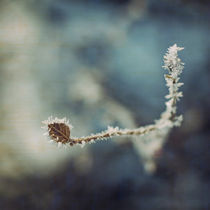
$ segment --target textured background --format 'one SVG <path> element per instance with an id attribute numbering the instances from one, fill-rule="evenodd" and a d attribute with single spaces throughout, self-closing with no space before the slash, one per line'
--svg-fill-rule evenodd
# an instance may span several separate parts
<path id="1" fill-rule="evenodd" d="M 208 0 L 199 1 L 193 0 L 79 0 L 75 1 L 65 0 L 21 0 L 11 1 L 1 0 L 0 5 L 0 162 L 0 210 L 27 209 L 72 209 L 105 210 L 174 209 L 179 210 L 210 209 L 209 195 L 210 183 L 209 176 L 210 102 L 210 65 L 209 61 L 210 41 L 209 37 L 210 5 Z M 178 111 L 184 115 L 182 127 L 174 129 L 160 153 L 155 160 L 156 168 L 152 173 L 145 172 L 143 160 L 129 138 L 119 138 L 90 145 L 83 149 L 76 147 L 66 151 L 49 144 L 42 135 L 41 122 L 50 115 L 69 118 L 74 127 L 71 135 L 80 136 L 106 129 L 107 125 L 133 128 L 153 122 L 165 108 L 164 104 L 167 91 L 163 75 L 162 60 L 167 48 L 175 43 L 186 48 L 180 55 L 186 65 L 181 79 L 184 84 L 182 89 L 184 96 L 179 104 Z"/>

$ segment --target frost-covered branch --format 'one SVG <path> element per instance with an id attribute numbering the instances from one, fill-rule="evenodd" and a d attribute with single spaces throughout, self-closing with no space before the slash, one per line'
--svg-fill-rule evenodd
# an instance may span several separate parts
<path id="1" fill-rule="evenodd" d="M 168 127 L 179 126 L 180 126 L 182 121 L 182 115 L 178 116 L 176 116 L 177 103 L 183 95 L 181 91 L 179 91 L 179 88 L 184 84 L 179 82 L 180 78 L 180 74 L 181 74 L 184 67 L 184 63 L 182 63 L 180 58 L 178 56 L 178 51 L 180 51 L 184 49 L 185 48 L 179 47 L 178 48 L 176 44 L 174 45 L 168 49 L 168 51 L 164 57 L 164 64 L 163 68 L 167 70 L 168 70 L 168 74 L 165 74 L 166 86 L 167 86 L 169 90 L 169 94 L 164 97 L 169 101 L 166 101 L 166 108 L 165 112 L 162 113 L 160 118 L 156 123 L 160 128 L 165 126 L 166 124 Z"/>
<path id="2" fill-rule="evenodd" d="M 79 144 L 83 146 L 87 143 L 93 143 L 99 140 L 110 138 L 116 136 L 127 136 L 140 135 L 140 136 L 151 133 L 158 132 L 164 130 L 165 135 L 169 132 L 172 127 L 176 126 L 180 126 L 182 121 L 182 116 L 176 116 L 176 108 L 177 102 L 182 96 L 182 92 L 179 92 L 179 88 L 184 84 L 179 82 L 179 77 L 182 72 L 184 65 L 178 56 L 178 51 L 184 50 L 180 46 L 178 48 L 176 44 L 169 48 L 164 58 L 164 64 L 163 68 L 168 70 L 168 74 L 165 74 L 166 85 L 169 89 L 169 93 L 166 97 L 166 110 L 161 114 L 160 119 L 155 121 L 154 124 L 141 127 L 134 129 L 121 129 L 117 127 L 112 127 L 108 126 L 108 129 L 100 133 L 94 134 L 88 136 L 76 138 L 78 137 L 70 137 L 70 132 L 73 127 L 69 123 L 69 121 L 65 118 L 61 119 L 49 117 L 48 120 L 42 122 L 46 125 L 44 127 L 47 131 L 45 134 L 49 136 L 52 141 L 58 143 L 58 146 L 67 145 L 74 145 Z"/>

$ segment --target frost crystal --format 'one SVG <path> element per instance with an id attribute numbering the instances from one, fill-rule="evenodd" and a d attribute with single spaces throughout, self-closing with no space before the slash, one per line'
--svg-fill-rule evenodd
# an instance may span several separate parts
<path id="1" fill-rule="evenodd" d="M 81 142 L 81 147 L 83 148 L 85 146 L 86 142 L 84 141 Z"/>
<path id="2" fill-rule="evenodd" d="M 71 130 L 73 127 L 69 122 L 70 121 L 66 119 L 66 117 L 60 119 L 56 117 L 54 119 L 53 116 L 49 116 L 51 117 L 48 117 L 48 119 L 41 122 L 45 125 L 41 128 L 46 129 L 48 129 L 47 125 L 48 126 L 49 124 L 58 123 L 63 123 L 67 125 L 67 127 L 68 125 Z"/>
<path id="3" fill-rule="evenodd" d="M 168 51 L 164 57 L 164 64 L 163 68 L 168 70 L 172 78 L 176 78 L 181 74 L 184 67 L 184 63 L 182 63 L 180 58 L 178 58 L 178 51 L 180 51 L 184 49 L 183 47 L 177 47 L 177 46 L 175 43 L 174 45 L 168 48 Z"/>
<path id="4" fill-rule="evenodd" d="M 165 112 L 162 113 L 161 116 L 160 120 L 156 121 L 157 126 L 162 129 L 165 127 L 166 128 L 171 128 L 174 126 L 179 126 L 181 125 L 182 117 L 176 117 L 176 103 L 183 95 L 181 91 L 179 93 L 179 89 L 183 84 L 184 83 L 179 83 L 179 75 L 181 74 L 184 67 L 184 63 L 181 62 L 180 58 L 178 58 L 178 51 L 180 51 L 184 49 L 185 48 L 179 47 L 178 48 L 176 44 L 171 47 L 170 46 L 164 58 L 164 64 L 163 68 L 168 70 L 169 73 L 165 75 L 166 85 L 167 86 L 169 90 L 169 94 L 164 97 L 169 100 L 164 104 L 166 104 L 166 108 Z M 167 133 L 170 131 L 166 132 Z"/>
<path id="5" fill-rule="evenodd" d="M 115 127 L 115 128 L 111 126 L 108 126 L 107 131 L 107 132 L 111 134 L 111 133 L 115 133 L 115 132 L 119 131 L 119 127 Z"/>

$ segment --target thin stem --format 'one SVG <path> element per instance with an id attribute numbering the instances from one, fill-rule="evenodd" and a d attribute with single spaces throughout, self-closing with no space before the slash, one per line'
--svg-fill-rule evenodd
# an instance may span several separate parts
<path id="1" fill-rule="evenodd" d="M 150 126 L 142 127 L 141 127 L 137 129 L 121 129 L 111 132 L 108 130 L 105 131 L 98 134 L 93 135 L 84 137 L 76 138 L 71 138 L 70 141 L 71 142 L 74 144 L 79 144 L 91 142 L 93 139 L 93 141 L 100 140 L 116 136 L 120 136 L 137 135 L 141 135 L 146 134 L 156 129 L 157 129 L 155 125 L 148 125 Z"/>

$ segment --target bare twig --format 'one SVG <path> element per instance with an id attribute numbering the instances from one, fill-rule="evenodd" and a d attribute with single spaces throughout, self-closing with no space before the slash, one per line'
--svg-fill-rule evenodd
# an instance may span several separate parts
<path id="1" fill-rule="evenodd" d="M 163 68 L 168 70 L 168 74 L 165 74 L 166 85 L 169 89 L 169 93 L 166 97 L 167 101 L 166 102 L 166 110 L 161 114 L 160 119 L 155 121 L 154 124 L 141 127 L 134 129 L 119 129 L 118 127 L 114 127 L 108 126 L 108 129 L 100 133 L 94 134 L 88 136 L 76 138 L 77 137 L 70 137 L 70 131 L 72 127 L 69 122 L 66 118 L 61 119 L 55 118 L 54 120 L 51 116 L 48 120 L 42 122 L 45 124 L 44 128 L 47 129 L 47 134 L 53 141 L 58 143 L 58 146 L 65 145 L 72 145 L 79 144 L 83 146 L 87 143 L 92 143 L 98 141 L 96 140 L 101 140 L 109 138 L 116 136 L 123 136 L 142 135 L 161 130 L 161 129 L 168 128 L 167 131 L 169 131 L 172 127 L 176 126 L 180 126 L 182 120 L 182 116 L 176 116 L 176 109 L 177 102 L 182 96 L 182 92 L 179 92 L 179 87 L 183 85 L 183 83 L 179 83 L 179 77 L 182 72 L 184 65 L 178 57 L 178 51 L 184 50 L 180 46 L 178 48 L 176 44 L 168 49 L 168 51 L 164 57 L 164 64 Z"/>

